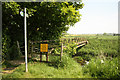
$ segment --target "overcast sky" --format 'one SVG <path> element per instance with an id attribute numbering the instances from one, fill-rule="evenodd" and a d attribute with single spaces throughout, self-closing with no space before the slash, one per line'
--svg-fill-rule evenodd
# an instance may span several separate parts
<path id="1" fill-rule="evenodd" d="M 74 25 L 74 27 L 71 27 L 68 31 L 68 33 L 73 34 L 90 34 L 105 33 L 118 33 L 118 1 L 120 1 L 120 0 L 83 0 L 84 5 L 85 4 L 83 8 L 83 9 L 80 10 L 80 14 L 82 14 L 81 20 Z"/>

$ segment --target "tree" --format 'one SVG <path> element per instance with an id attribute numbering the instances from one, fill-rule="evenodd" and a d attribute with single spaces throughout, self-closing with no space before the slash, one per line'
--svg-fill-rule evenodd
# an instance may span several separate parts
<path id="1" fill-rule="evenodd" d="M 82 5 L 80 1 L 79 3 L 73 2 L 48 2 L 30 3 L 20 3 L 12 2 L 8 3 L 3 3 L 3 21 L 3 26 L 9 30 L 9 34 L 14 36 L 12 39 L 18 39 L 24 35 L 19 33 L 23 33 L 23 16 L 22 18 L 19 14 L 19 11 L 24 9 L 24 7 L 27 7 L 28 13 L 31 16 L 28 19 L 28 35 L 29 41 L 30 39 L 35 40 L 39 37 L 41 39 L 54 39 L 59 38 L 62 33 L 68 30 L 71 25 L 73 25 L 80 20 L 80 15 L 78 10 L 82 8 L 83 7 L 83 3 Z M 17 36 L 19 35 L 20 37 Z M 16 35 L 16 38 L 15 36 Z"/>
<path id="2" fill-rule="evenodd" d="M 31 2 L 24 2 L 26 3 L 20 2 L 8 2 L 2 3 L 3 9 L 2 8 L 3 19 L 2 17 L 3 23 L 2 22 L 3 29 L 3 33 L 8 36 L 11 40 L 10 46 L 12 46 L 14 42 L 18 41 L 23 42 L 24 40 L 24 26 L 23 17 L 18 13 L 22 10 L 23 12 L 24 7 L 26 7 L 28 12 L 29 18 L 27 19 L 28 25 L 27 23 L 28 35 L 28 40 L 43 40 L 56 39 L 60 38 L 61 35 L 69 29 L 69 27 L 73 25 L 80 20 L 81 13 L 80 15 L 79 13 L 79 9 L 82 9 L 84 4 L 83 4 L 81 0 L 78 2 Z"/>
<path id="3" fill-rule="evenodd" d="M 104 36 L 108 35 L 106 34 L 108 33 L 103 33 Z"/>

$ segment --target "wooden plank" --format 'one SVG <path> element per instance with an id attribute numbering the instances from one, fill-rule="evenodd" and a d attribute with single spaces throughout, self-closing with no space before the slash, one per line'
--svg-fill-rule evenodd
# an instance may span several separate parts
<path id="1" fill-rule="evenodd" d="M 51 48 L 52 47 L 62 47 L 59 45 L 52 45 L 50 43 L 49 47 Z"/>
<path id="2" fill-rule="evenodd" d="M 55 49 L 53 48 L 49 50 L 48 53 L 50 53 Z"/>

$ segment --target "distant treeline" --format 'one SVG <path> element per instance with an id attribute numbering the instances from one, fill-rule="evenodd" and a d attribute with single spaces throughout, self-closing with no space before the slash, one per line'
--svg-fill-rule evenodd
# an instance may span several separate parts
<path id="1" fill-rule="evenodd" d="M 120 34 L 113 34 L 113 36 L 120 36 Z"/>
<path id="2" fill-rule="evenodd" d="M 112 33 L 104 33 L 102 34 L 96 34 L 99 35 L 110 36 L 110 35 L 113 36 L 120 36 L 120 34 Z"/>

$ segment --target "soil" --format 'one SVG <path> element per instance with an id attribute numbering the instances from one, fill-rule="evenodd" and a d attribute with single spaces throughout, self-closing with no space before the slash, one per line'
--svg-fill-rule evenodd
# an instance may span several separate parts
<path id="1" fill-rule="evenodd" d="M 5 74 L 9 74 L 13 72 L 14 70 L 15 72 L 15 68 L 16 70 L 18 66 L 22 64 L 25 64 L 24 57 L 23 55 L 20 59 L 16 60 L 12 60 L 6 61 L 15 67 L 12 67 L 2 68 L 2 73 Z"/>

